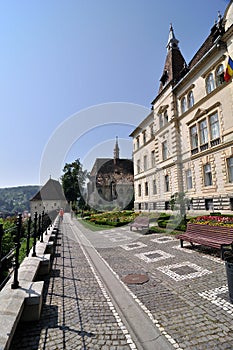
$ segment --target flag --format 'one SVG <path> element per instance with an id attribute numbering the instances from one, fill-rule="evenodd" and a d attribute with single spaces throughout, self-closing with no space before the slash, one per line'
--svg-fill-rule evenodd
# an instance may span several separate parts
<path id="1" fill-rule="evenodd" d="M 228 61 L 226 67 L 226 69 L 224 75 L 224 79 L 227 83 L 230 80 L 233 75 L 233 61 L 229 55 Z"/>

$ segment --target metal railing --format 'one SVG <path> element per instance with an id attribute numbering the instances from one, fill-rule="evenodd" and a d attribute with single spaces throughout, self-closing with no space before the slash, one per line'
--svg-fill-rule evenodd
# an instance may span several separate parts
<path id="1" fill-rule="evenodd" d="M 20 253 L 24 255 L 23 257 L 28 256 L 32 247 L 32 256 L 36 257 L 36 245 L 37 241 L 43 242 L 44 238 L 44 234 L 47 234 L 47 231 L 51 225 L 54 218 L 55 220 L 55 215 L 45 214 L 44 212 L 38 215 L 36 211 L 34 217 L 34 221 L 30 216 L 24 221 L 22 217 L 22 214 L 18 214 L 16 222 L 14 226 L 8 229 L 4 229 L 3 224 L 0 224 L 0 290 L 2 289 L 13 274 L 13 281 L 11 285 L 11 289 L 15 289 L 19 287 L 18 275 L 18 271 L 20 263 Z M 13 248 L 9 249 L 9 251 L 3 256 L 2 252 L 3 250 L 3 240 L 5 235 L 8 235 L 11 240 L 14 244 Z M 26 245 L 26 249 L 24 253 L 20 250 L 23 244 Z"/>

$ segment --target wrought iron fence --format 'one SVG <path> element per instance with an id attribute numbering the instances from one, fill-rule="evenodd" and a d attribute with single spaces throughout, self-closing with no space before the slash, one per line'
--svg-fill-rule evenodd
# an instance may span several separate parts
<path id="1" fill-rule="evenodd" d="M 24 257 L 29 255 L 31 247 L 32 249 L 32 256 L 36 256 L 36 244 L 39 239 L 42 243 L 44 239 L 44 234 L 46 234 L 48 229 L 58 213 L 43 213 L 38 215 L 36 211 L 33 220 L 30 216 L 26 219 L 23 219 L 21 214 L 18 215 L 14 226 L 8 229 L 4 229 L 3 224 L 0 224 L 0 290 L 3 288 L 13 274 L 13 281 L 11 287 L 12 289 L 16 289 L 19 285 L 18 276 L 18 271 L 20 263 Z M 6 235 L 11 241 L 13 247 L 9 248 L 9 251 L 3 253 L 3 240 Z"/>

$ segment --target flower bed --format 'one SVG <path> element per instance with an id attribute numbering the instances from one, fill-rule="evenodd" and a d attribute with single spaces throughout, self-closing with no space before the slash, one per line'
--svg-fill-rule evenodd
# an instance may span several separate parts
<path id="1" fill-rule="evenodd" d="M 189 223 L 201 224 L 203 225 L 218 226 L 233 227 L 233 217 L 225 216 L 214 216 L 209 215 L 205 216 L 201 216 L 194 218 L 190 219 Z"/>
<path id="2" fill-rule="evenodd" d="M 131 211 L 124 211 L 120 212 L 107 212 L 99 214 L 93 214 L 89 217 L 86 218 L 86 220 L 99 225 L 109 225 L 115 227 L 125 225 L 133 221 L 138 214 Z"/>

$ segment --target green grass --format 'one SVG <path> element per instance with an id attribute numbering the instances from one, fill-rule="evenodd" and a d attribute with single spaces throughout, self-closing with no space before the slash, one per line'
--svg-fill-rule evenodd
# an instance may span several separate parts
<path id="1" fill-rule="evenodd" d="M 101 225 L 89 222 L 90 221 L 83 220 L 79 220 L 79 221 L 82 225 L 88 229 L 90 229 L 92 231 L 97 231 L 113 229 L 115 227 L 108 225 Z"/>

